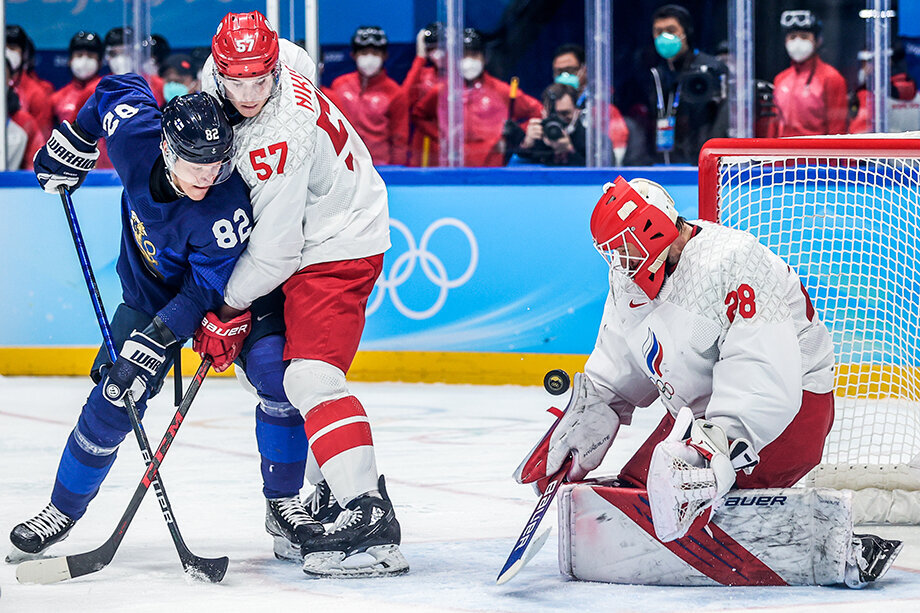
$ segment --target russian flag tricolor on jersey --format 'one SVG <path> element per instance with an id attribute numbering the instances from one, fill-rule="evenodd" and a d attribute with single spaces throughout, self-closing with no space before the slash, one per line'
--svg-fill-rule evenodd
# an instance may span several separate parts
<path id="1" fill-rule="evenodd" d="M 646 365 L 651 374 L 658 377 L 662 377 L 661 365 L 663 358 L 663 349 L 661 345 L 653 331 L 649 329 L 647 338 L 643 345 L 643 351 L 646 361 Z"/>

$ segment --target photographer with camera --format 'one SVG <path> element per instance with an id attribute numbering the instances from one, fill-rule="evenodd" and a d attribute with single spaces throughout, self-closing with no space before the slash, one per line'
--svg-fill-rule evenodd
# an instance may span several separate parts
<path id="1" fill-rule="evenodd" d="M 652 125 L 648 126 L 647 135 L 649 151 L 656 151 L 656 163 L 697 164 L 700 150 L 707 139 L 728 136 L 727 67 L 715 58 L 692 48 L 693 25 L 690 13 L 681 6 L 670 4 L 656 9 L 652 19 L 652 31 L 655 50 L 660 60 L 651 70 L 647 89 L 650 104 Z"/>
<path id="2" fill-rule="evenodd" d="M 556 82 L 546 88 L 542 95 L 543 110 L 540 118 L 532 118 L 528 122 L 516 151 L 521 162 L 554 166 L 585 166 L 586 136 L 580 110 L 575 104 L 579 94 L 572 86 Z"/>

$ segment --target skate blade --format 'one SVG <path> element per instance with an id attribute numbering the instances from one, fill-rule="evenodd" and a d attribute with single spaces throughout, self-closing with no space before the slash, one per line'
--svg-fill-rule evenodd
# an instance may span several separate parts
<path id="1" fill-rule="evenodd" d="M 301 551 L 300 546 L 293 543 L 285 537 L 277 536 L 273 536 L 274 543 L 273 548 L 274 554 L 277 559 L 289 561 L 302 562 L 303 558 Z"/>
<path id="2" fill-rule="evenodd" d="M 409 565 L 396 544 L 369 547 L 365 552 L 356 553 L 346 557 L 345 552 L 318 552 L 304 556 L 303 572 L 309 576 L 316 577 L 357 578 L 391 576 L 403 575 L 409 571 Z"/>
<path id="3" fill-rule="evenodd" d="M 32 553 L 24 552 L 13 545 L 9 554 L 5 558 L 5 562 L 11 564 L 18 564 L 25 561 L 38 560 L 48 557 L 44 552 Z"/>

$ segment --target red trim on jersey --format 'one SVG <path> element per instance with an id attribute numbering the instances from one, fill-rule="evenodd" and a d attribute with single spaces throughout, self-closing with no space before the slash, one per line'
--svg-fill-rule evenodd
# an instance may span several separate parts
<path id="1" fill-rule="evenodd" d="M 708 523 L 709 534 L 703 529 L 710 516 L 708 512 L 695 522 L 686 536 L 662 545 L 690 566 L 722 585 L 741 586 L 787 585 L 785 581 L 762 561 L 715 524 Z M 595 492 L 622 512 L 656 540 L 647 493 L 644 489 L 613 488 L 605 486 L 592 486 Z"/>
<path id="2" fill-rule="evenodd" d="M 373 445 L 371 430 L 362 405 L 353 395 L 343 398 L 322 403 L 308 412 L 305 419 L 304 428 L 311 450 L 320 467 L 330 459 L 343 452 L 356 447 Z M 348 423 L 335 427 L 336 422 L 359 416 L 364 421 Z M 317 438 L 316 434 L 329 426 L 335 426 Z"/>

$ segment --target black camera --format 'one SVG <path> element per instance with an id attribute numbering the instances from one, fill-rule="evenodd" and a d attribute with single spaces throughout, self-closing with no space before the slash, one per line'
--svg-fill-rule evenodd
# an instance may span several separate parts
<path id="1" fill-rule="evenodd" d="M 702 69 L 697 69 L 684 73 L 680 78 L 680 87 L 681 97 L 687 102 L 693 104 L 707 103 L 711 100 L 721 98 L 722 94 L 719 77 L 703 67 Z"/>
<path id="2" fill-rule="evenodd" d="M 567 122 L 563 121 L 556 113 L 551 113 L 541 122 L 545 138 L 551 141 L 556 141 L 562 139 L 566 132 Z"/>

